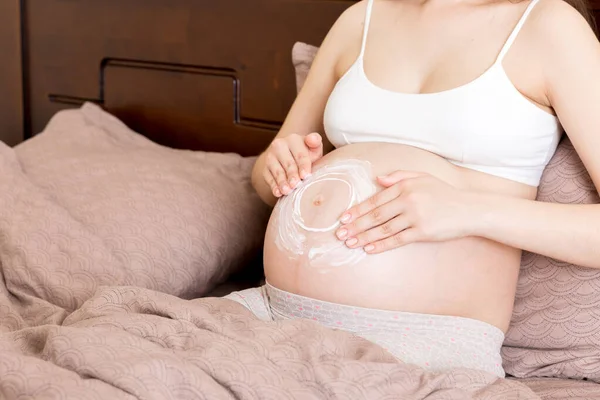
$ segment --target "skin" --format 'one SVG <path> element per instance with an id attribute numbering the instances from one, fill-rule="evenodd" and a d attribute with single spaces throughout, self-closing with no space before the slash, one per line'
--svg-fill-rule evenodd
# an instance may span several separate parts
<path id="1" fill-rule="evenodd" d="M 549 204 L 534 201 L 535 188 L 531 188 L 529 195 L 517 198 L 454 187 L 428 174 L 409 171 L 398 171 L 377 180 L 388 189 L 350 210 L 337 234 L 350 247 L 362 246 L 369 253 L 380 253 L 416 242 L 432 242 L 472 236 L 486 238 L 500 243 L 591 268 L 600 268 L 600 205 L 571 205 Z M 375 5 L 379 14 L 389 15 L 388 24 L 372 24 L 365 61 L 365 70 L 370 79 L 380 86 L 401 92 L 424 93 L 445 90 L 468 82 L 485 70 L 499 49 L 489 43 L 501 44 L 527 4 L 502 1 L 454 1 L 438 0 L 420 1 L 376 0 Z M 600 148 L 600 114 L 596 110 L 600 102 L 600 45 L 587 23 L 572 7 L 560 0 L 540 0 L 503 62 L 504 69 L 518 91 L 541 109 L 557 115 L 589 173 L 596 187 L 600 187 L 600 157 L 594 157 L 596 149 Z M 302 177 L 301 170 L 309 174 L 311 165 L 332 148 L 326 139 L 312 132 L 323 132 L 323 110 L 334 85 L 354 61 L 359 53 L 366 2 L 361 2 L 347 10 L 334 25 L 322 44 L 306 82 L 275 141 L 258 159 L 253 172 L 253 183 L 261 198 L 270 204 L 289 192 Z M 444 32 L 455 32 L 464 39 L 471 37 L 472 52 L 447 50 L 458 41 L 454 36 L 445 41 Z M 370 63 L 394 43 L 404 50 L 393 62 Z M 483 8 L 490 10 L 491 19 L 481 18 Z M 401 41 L 409 35 L 414 46 Z M 389 79 L 399 67 L 404 72 Z M 486 41 L 485 46 L 478 46 L 478 40 Z"/>
<path id="2" fill-rule="evenodd" d="M 377 253 L 418 241 L 439 241 L 468 236 L 479 236 L 514 247 L 590 268 L 600 268 L 600 205 L 549 204 L 526 199 L 500 197 L 496 195 L 456 190 L 449 185 L 429 175 L 401 171 L 382 178 L 380 182 L 389 189 L 378 194 L 376 198 L 350 209 L 342 219 L 345 224 L 338 232 L 338 236 L 351 243 L 352 247 L 363 246 L 367 252 Z M 528 45 L 539 61 L 539 77 L 526 94 L 543 108 L 549 108 L 555 112 L 593 180 L 596 188 L 600 187 L 600 157 L 596 156 L 600 145 L 600 114 L 596 111 L 600 101 L 600 45 L 587 24 L 579 14 L 563 2 L 543 0 L 533 11 L 530 17 L 531 23 L 523 29 L 525 39 L 518 46 L 524 47 Z M 390 219 L 382 225 L 376 214 L 384 215 Z"/>

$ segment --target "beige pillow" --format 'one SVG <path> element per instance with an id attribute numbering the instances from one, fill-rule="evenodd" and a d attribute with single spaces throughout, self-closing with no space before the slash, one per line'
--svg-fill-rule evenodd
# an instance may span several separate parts
<path id="1" fill-rule="evenodd" d="M 94 104 L 86 104 L 79 109 L 60 112 L 53 117 L 44 131 L 14 149 L 30 189 L 49 201 L 48 208 L 57 210 L 49 218 L 61 218 L 48 223 L 87 232 L 93 240 L 103 244 L 110 257 L 114 257 L 116 264 L 86 271 L 94 281 L 101 274 L 114 274 L 118 269 L 130 278 L 107 280 L 111 285 L 132 284 L 187 298 L 202 296 L 260 253 L 270 211 L 257 196 L 250 183 L 250 174 L 255 158 L 245 158 L 238 155 L 178 150 L 161 146 L 132 131 L 119 120 Z M 90 265 L 94 254 L 102 251 L 96 246 L 67 247 L 63 249 L 71 260 Z M 74 297 L 85 298 L 96 285 L 87 285 L 86 293 L 70 293 Z M 31 237 L 40 237 L 48 234 L 43 228 L 26 234 Z M 32 254 L 37 251 L 34 241 L 27 250 Z M 70 267 L 76 273 L 78 264 Z M 27 208 L 18 212 L 27 214 Z M 28 225 L 22 230 L 34 229 Z"/>
<path id="2" fill-rule="evenodd" d="M 582 268 L 553 260 L 543 256 L 525 253 L 523 257 L 512 321 L 503 349 L 504 367 L 507 373 L 519 377 L 543 377 L 586 378 L 600 382 L 600 270 Z M 544 173 L 539 189 L 538 200 L 559 203 L 599 203 L 600 199 L 590 178 L 569 139 L 565 136 Z M 304 43 L 297 43 L 293 49 L 292 56 L 296 71 L 296 78 L 299 91 L 318 48 Z"/>
<path id="3" fill-rule="evenodd" d="M 585 378 L 600 382 L 600 270 L 579 267 L 534 254 L 524 253 L 512 320 L 503 349 L 504 367 L 507 373 L 519 377 L 538 377 Z M 600 203 L 599 197 L 592 181 L 569 139 L 565 137 L 560 143 L 556 153 L 543 174 L 537 199 L 546 202 L 582 204 Z"/>
<path id="4" fill-rule="evenodd" d="M 299 93 L 302 87 L 303 87 L 314 59 L 319 48 L 302 42 L 296 42 L 293 47 L 292 52 L 292 60 L 295 70 L 296 82 L 297 86 L 297 90 Z"/>

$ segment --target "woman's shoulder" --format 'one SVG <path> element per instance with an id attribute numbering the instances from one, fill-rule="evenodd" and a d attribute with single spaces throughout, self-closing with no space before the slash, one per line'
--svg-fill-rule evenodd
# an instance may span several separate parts
<path id="1" fill-rule="evenodd" d="M 531 12 L 531 19 L 536 20 L 539 22 L 546 22 L 553 21 L 557 22 L 557 18 L 563 21 L 577 21 L 584 24 L 588 24 L 582 13 L 575 8 L 569 1 L 563 0 L 539 0 Z"/>
<path id="2" fill-rule="evenodd" d="M 568 2 L 564 0 L 539 0 L 538 4 L 533 9 L 524 30 L 528 31 L 533 45 L 539 48 L 551 51 L 559 48 L 564 45 L 573 46 L 577 46 L 591 38 L 596 39 L 594 30 L 590 24 L 591 22 L 579 11 Z"/>
<path id="3" fill-rule="evenodd" d="M 337 76 L 340 76 L 340 72 L 341 64 L 346 64 L 345 60 L 348 58 L 355 58 L 360 51 L 361 46 L 367 6 L 368 0 L 362 0 L 350 6 L 340 15 L 331 28 L 321 45 L 318 54 L 318 58 L 328 59 Z"/>
<path id="4" fill-rule="evenodd" d="M 365 21 L 368 0 L 362 0 L 350 6 L 339 16 L 332 28 L 332 31 L 340 31 L 346 34 L 361 34 Z"/>
<path id="5" fill-rule="evenodd" d="M 565 63 L 572 63 L 576 59 L 581 61 L 595 54 L 598 50 L 598 40 L 592 27 L 581 13 L 565 0 L 539 0 L 530 13 L 515 43 L 517 58 L 513 58 L 520 66 L 533 65 L 546 76 L 543 80 L 549 80 L 546 78 L 561 79 L 561 72 L 565 67 Z"/>
<path id="6" fill-rule="evenodd" d="M 595 83 L 600 73 L 600 44 L 594 30 L 589 21 L 583 14 L 566 1 L 562 0 L 540 0 L 534 8 L 523 28 L 523 38 L 519 53 L 524 58 L 535 63 L 537 74 L 543 88 L 546 101 L 563 119 L 563 124 L 567 118 L 566 114 L 576 109 L 570 106 L 576 104 L 593 104 L 599 88 Z"/>
<path id="7" fill-rule="evenodd" d="M 363 21 L 365 16 L 367 7 L 370 0 L 361 0 L 356 2 L 350 6 L 341 14 L 340 18 L 347 19 L 355 19 L 357 18 Z"/>

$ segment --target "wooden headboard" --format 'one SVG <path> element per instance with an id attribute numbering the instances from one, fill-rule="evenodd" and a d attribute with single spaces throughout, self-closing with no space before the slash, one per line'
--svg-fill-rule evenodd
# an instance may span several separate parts
<path id="1" fill-rule="evenodd" d="M 0 53 L 3 57 L 0 67 L 0 139 L 11 146 L 41 131 L 51 116 L 61 109 L 75 107 L 86 101 L 96 102 L 123 120 L 133 129 L 162 144 L 179 148 L 218 151 L 234 151 L 244 155 L 255 155 L 267 146 L 283 120 L 295 96 L 295 79 L 291 59 L 291 48 L 297 40 L 319 45 L 338 15 L 357 0 L 1 0 L 0 5 Z M 594 11 L 600 10 L 600 0 L 592 1 Z"/>
<path id="2" fill-rule="evenodd" d="M 76 107 L 85 101 L 97 102 L 135 130 L 162 144 L 180 148 L 220 151 L 234 151 L 244 155 L 257 154 L 265 148 L 277 131 L 294 99 L 296 92 L 291 50 L 296 41 L 319 44 L 335 20 L 355 0 L 2 0 L 0 4 L 0 49 L 4 58 L 0 66 L 0 134 L 3 140 L 12 145 L 41 131 L 53 114 L 62 109 Z"/>

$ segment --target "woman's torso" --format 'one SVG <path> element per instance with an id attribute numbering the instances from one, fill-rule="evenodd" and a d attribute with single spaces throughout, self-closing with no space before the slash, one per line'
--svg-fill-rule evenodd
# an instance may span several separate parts
<path id="1" fill-rule="evenodd" d="M 440 243 L 416 243 L 377 255 L 355 254 L 363 250 L 347 250 L 331 229 L 349 204 L 350 194 L 343 180 L 349 182 L 355 191 L 367 195 L 383 190 L 374 183 L 375 176 L 402 169 L 427 172 L 457 187 L 476 187 L 486 191 L 493 190 L 495 177 L 489 179 L 481 173 L 460 168 L 431 153 L 405 145 L 382 143 L 363 143 L 345 146 L 335 150 L 315 164 L 314 183 L 299 196 L 289 195 L 275 207 L 267 231 L 264 250 L 264 264 L 267 281 L 277 288 L 305 296 L 331 302 L 370 308 L 468 317 L 484 321 L 505 329 L 511 313 L 521 252 L 485 239 L 472 237 Z M 503 194 L 522 197 L 531 195 L 525 189 L 501 182 L 497 182 Z M 310 230 L 300 228 L 293 222 L 295 213 Z M 319 176 L 320 168 L 333 169 L 333 174 Z M 301 240 L 293 240 L 302 235 L 307 247 L 298 251 Z"/>
<path id="2" fill-rule="evenodd" d="M 348 67 L 331 95 L 325 114 L 326 134 L 338 148 L 316 164 L 314 168 L 333 168 L 321 183 L 315 183 L 305 190 L 301 199 L 279 201 L 270 222 L 265 243 L 265 273 L 270 284 L 287 291 L 327 301 L 373 308 L 469 317 L 492 323 L 505 331 L 510 320 L 520 257 L 520 251 L 480 238 L 468 238 L 440 243 L 416 243 L 379 255 L 345 254 L 330 228 L 347 207 L 351 189 L 360 197 L 382 189 L 374 186 L 373 177 L 397 170 L 424 171 L 460 188 L 525 198 L 535 197 L 535 186 L 523 184 L 539 177 L 540 166 L 549 159 L 558 140 L 558 124 L 542 104 L 534 104 L 519 92 L 505 74 L 505 82 L 485 81 L 490 69 L 478 78 L 449 91 L 441 84 L 442 90 L 422 95 L 426 82 L 439 80 L 437 72 L 424 80 L 411 70 L 411 63 L 399 60 L 403 76 L 393 79 L 385 49 L 376 43 L 383 43 L 381 25 L 385 25 L 385 17 L 381 17 L 379 27 L 371 21 L 369 33 L 372 38 L 364 42 L 358 58 Z M 511 116 L 502 114 L 505 110 L 494 110 L 494 96 L 503 91 L 505 103 L 497 102 L 496 106 L 510 109 L 512 99 L 518 104 L 512 111 L 522 112 L 512 120 L 530 124 L 529 130 L 508 140 L 494 126 L 502 123 L 510 128 Z M 281 239 L 282 232 L 289 234 L 295 208 L 305 227 L 319 229 L 292 229 L 293 234 L 303 236 L 305 246 L 313 246 L 313 251 L 300 251 Z M 496 144 L 491 146 L 479 136 L 473 131 L 465 136 L 464 131 L 475 126 L 479 130 L 485 129 L 478 119 L 477 105 L 483 105 Z M 483 168 L 465 168 L 465 149 L 470 147 L 475 152 L 471 159 L 482 161 Z M 409 81 L 421 81 L 413 95 L 403 92 Z M 373 43 L 374 50 L 368 61 L 364 63 L 365 45 Z M 511 140 L 531 153 L 510 151 Z M 383 7 L 374 13 L 384 14 L 391 2 L 375 1 Z M 509 168 L 492 169 L 508 161 Z M 541 125 L 542 135 L 530 131 Z M 521 166 L 533 168 L 523 175 Z M 380 120 L 390 121 L 382 130 Z M 420 129 L 431 131 L 421 135 L 415 133 Z M 352 58 L 341 56 L 341 63 L 347 62 Z M 497 74 L 506 72 L 499 63 Z M 409 127 L 411 131 L 404 134 L 400 130 Z M 462 120 L 452 116 L 462 112 Z M 392 145 L 395 133 L 400 138 Z M 392 25 L 387 27 L 387 32 L 393 32 Z M 432 112 L 427 114 L 428 104 Z"/>

